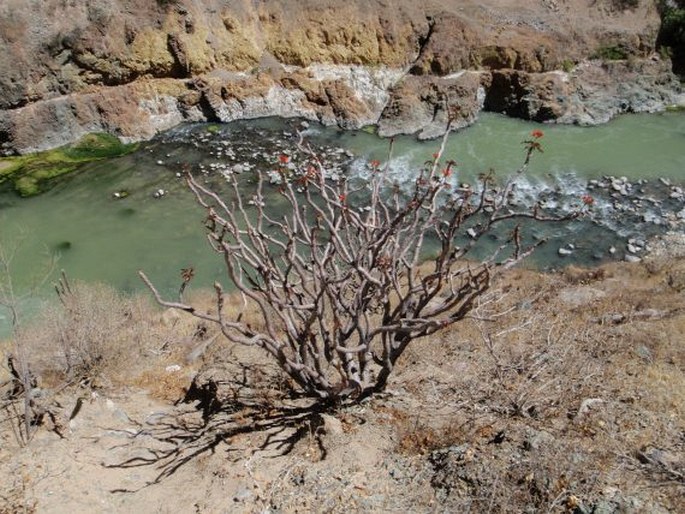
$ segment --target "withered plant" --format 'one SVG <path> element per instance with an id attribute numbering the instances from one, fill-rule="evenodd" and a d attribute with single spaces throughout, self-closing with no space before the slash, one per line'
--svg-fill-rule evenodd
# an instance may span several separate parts
<path id="1" fill-rule="evenodd" d="M 321 157 L 301 139 L 298 145 L 306 157 L 299 170 L 282 154 L 274 186 L 258 171 L 255 190 L 249 194 L 235 176 L 228 177 L 235 199 L 229 202 L 186 171 L 186 183 L 207 214 L 205 225 L 212 249 L 222 255 L 228 277 L 244 300 L 245 310 L 257 309 L 263 319 L 263 328 L 257 329 L 238 316 L 228 317 L 225 312 L 225 289 L 216 282 L 216 312 L 207 313 L 183 301 L 183 291 L 192 274 L 185 270 L 178 301 L 166 301 L 143 272 L 139 273 L 161 305 L 178 309 L 215 324 L 232 343 L 262 347 L 295 382 L 301 393 L 328 402 L 358 400 L 383 389 L 399 358 L 412 341 L 444 329 L 469 315 L 475 301 L 488 289 L 494 271 L 514 265 L 531 253 L 537 244 L 523 245 L 517 219 L 560 220 L 537 206 L 527 210 L 513 210 L 510 200 L 516 178 L 524 172 L 534 151 L 541 151 L 539 130 L 525 144 L 526 151 L 523 166 L 505 183 L 497 186 L 492 173 L 482 175 L 477 186 L 456 187 L 450 179 L 456 162 L 442 159 L 447 137 L 443 138 L 439 151 L 419 170 L 408 193 L 390 178 L 389 167 L 372 160 L 369 180 L 329 179 Z M 488 257 L 473 263 L 465 260 L 472 248 L 498 225 L 511 220 L 509 237 L 501 241 Z M 274 193 L 286 201 L 286 213 L 279 216 L 272 207 Z"/>

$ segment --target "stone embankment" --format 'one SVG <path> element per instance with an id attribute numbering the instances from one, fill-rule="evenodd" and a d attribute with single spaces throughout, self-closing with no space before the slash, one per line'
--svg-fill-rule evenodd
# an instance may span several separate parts
<path id="1" fill-rule="evenodd" d="M 416 133 L 424 139 L 442 134 L 451 116 L 460 127 L 473 123 L 482 109 L 536 121 L 583 124 L 600 124 L 623 112 L 652 112 L 678 102 L 679 82 L 670 70 L 670 62 L 654 51 L 660 21 L 654 2 L 645 1 L 632 8 L 614 0 L 600 0 L 589 5 L 583 0 L 484 2 L 461 0 L 414 2 L 357 1 L 251 2 L 164 0 L 102 0 L 85 3 L 67 3 L 51 0 L 27 5 L 20 0 L 9 0 L 0 7 L 0 126 L 0 152 L 21 153 L 54 147 L 74 140 L 88 132 L 107 131 L 127 140 L 141 140 L 185 121 L 226 121 L 265 116 L 299 117 L 349 129 L 377 123 L 381 135 Z"/>

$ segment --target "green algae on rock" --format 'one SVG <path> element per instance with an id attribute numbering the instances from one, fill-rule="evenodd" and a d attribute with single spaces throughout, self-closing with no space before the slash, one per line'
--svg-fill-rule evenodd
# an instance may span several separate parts
<path id="1" fill-rule="evenodd" d="M 137 144 L 124 144 L 117 137 L 103 133 L 94 133 L 85 135 L 76 143 L 52 150 L 21 156 L 4 158 L 0 159 L 0 184 L 9 181 L 19 195 L 26 197 L 37 195 L 49 188 L 52 180 L 58 177 L 74 171 L 87 162 L 116 157 L 130 153 L 137 148 Z"/>

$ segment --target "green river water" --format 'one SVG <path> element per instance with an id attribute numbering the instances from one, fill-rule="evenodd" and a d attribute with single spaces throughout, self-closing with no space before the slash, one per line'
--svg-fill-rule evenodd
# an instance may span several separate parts
<path id="1" fill-rule="evenodd" d="M 142 145 L 139 151 L 124 157 L 92 163 L 60 181 L 50 191 L 38 197 L 22 199 L 10 191 L 0 192 L 0 240 L 8 247 L 22 240 L 12 270 L 19 291 L 26 289 L 50 255 L 58 255 L 58 269 L 64 269 L 70 278 L 110 283 L 122 291 L 138 291 L 143 287 L 135 271 L 143 268 L 164 291 L 175 290 L 180 283 L 179 269 L 191 266 L 198 272 L 193 285 L 208 285 L 221 276 L 221 262 L 209 250 L 202 229 L 203 211 L 196 206 L 176 175 L 182 161 L 208 167 L 213 163 L 248 163 L 265 170 L 274 165 L 277 153 L 292 147 L 292 131 L 300 122 L 268 119 L 223 125 L 208 130 L 209 126 L 184 126 Z M 534 195 L 545 189 L 564 190 L 572 200 L 584 193 L 587 180 L 607 175 L 624 176 L 630 180 L 666 178 L 674 184 L 685 184 L 685 113 L 668 113 L 656 115 L 625 115 L 603 126 L 588 128 L 569 126 L 544 126 L 484 113 L 476 125 L 450 136 L 445 157 L 457 160 L 459 173 L 455 180 L 470 181 L 477 174 L 492 168 L 502 177 L 517 169 L 523 158 L 522 140 L 527 139 L 532 129 L 543 129 L 544 153 L 536 155 L 521 191 Z M 605 223 L 546 228 L 550 242 L 531 263 L 542 267 L 559 266 L 557 251 L 562 241 L 572 240 L 576 246 L 580 263 L 599 258 L 596 250 L 599 242 L 606 248 L 610 240 L 620 241 L 648 229 L 622 225 L 619 217 Z M 369 159 L 385 160 L 389 142 L 365 131 L 347 132 L 311 125 L 305 134 L 315 143 L 344 149 L 350 173 L 363 174 Z M 415 168 L 431 157 L 438 146 L 437 141 L 419 142 L 410 137 L 397 137 L 391 169 L 399 181 L 410 179 Z M 217 147 L 225 150 L 236 147 L 234 160 L 216 154 Z M 114 199 L 112 193 L 125 190 L 131 194 L 123 200 Z M 0 335 L 6 328 L 5 312 L 0 311 Z M 152 198 L 158 188 L 168 192 L 161 199 Z M 679 209 L 678 200 L 672 200 L 672 208 Z M 43 294 L 50 297 L 47 287 Z"/>

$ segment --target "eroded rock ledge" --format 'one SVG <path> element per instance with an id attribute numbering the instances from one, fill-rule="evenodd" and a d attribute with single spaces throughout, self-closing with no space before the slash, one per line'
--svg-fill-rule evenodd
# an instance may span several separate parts
<path id="1" fill-rule="evenodd" d="M 382 136 L 413 132 L 422 138 L 438 137 L 445 129 L 449 116 L 457 116 L 457 127 L 472 123 L 482 109 L 538 121 L 585 124 L 603 123 L 622 112 L 656 111 L 679 101 L 679 82 L 653 48 L 660 21 L 653 2 L 643 1 L 630 9 L 613 0 L 600 0 L 591 4 L 582 0 L 482 2 L 468 0 L 426 1 L 420 7 L 409 1 L 351 1 L 251 2 L 204 1 L 201 5 L 187 1 L 102 0 L 80 5 L 49 0 L 27 6 L 21 0 L 9 0 L 0 7 L 0 65 L 6 72 L 0 79 L 0 152 L 24 153 L 62 145 L 92 131 L 107 131 L 129 141 L 145 139 L 185 121 L 226 121 L 265 116 L 300 117 L 350 129 L 376 123 Z M 609 49 L 622 58 L 610 61 L 592 58 Z"/>

